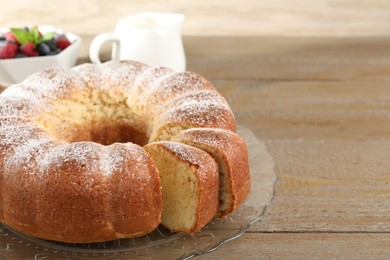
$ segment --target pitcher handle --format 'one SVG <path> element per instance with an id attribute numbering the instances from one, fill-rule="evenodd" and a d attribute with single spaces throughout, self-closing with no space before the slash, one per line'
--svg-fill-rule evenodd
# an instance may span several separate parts
<path id="1" fill-rule="evenodd" d="M 112 57 L 110 57 L 114 60 L 119 60 L 120 44 L 119 38 L 114 34 L 112 33 L 103 33 L 98 35 L 92 40 L 89 51 L 89 56 L 92 63 L 100 64 L 102 63 L 99 57 L 101 47 L 105 42 L 109 42 L 109 41 L 113 42 L 113 46 Z"/>

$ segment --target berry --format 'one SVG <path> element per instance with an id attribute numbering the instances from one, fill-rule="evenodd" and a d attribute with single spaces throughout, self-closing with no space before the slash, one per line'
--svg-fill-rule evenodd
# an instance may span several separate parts
<path id="1" fill-rule="evenodd" d="M 5 44 L 0 48 L 0 59 L 8 59 L 15 58 L 17 54 L 18 50 L 18 46 L 14 43 L 9 42 Z"/>
<path id="2" fill-rule="evenodd" d="M 53 51 L 57 49 L 56 42 L 56 40 L 53 36 L 53 38 L 44 42 L 45 44 L 49 46 L 50 50 Z"/>
<path id="3" fill-rule="evenodd" d="M 0 32 L 0 59 L 11 58 L 32 57 L 39 56 L 54 55 L 58 54 L 68 47 L 71 43 L 68 39 L 64 34 L 58 34 L 55 32 L 47 32 L 42 34 L 36 26 L 30 28 L 25 26 L 20 28 L 10 28 L 10 31 L 3 33 Z"/>
<path id="4" fill-rule="evenodd" d="M 63 50 L 68 47 L 68 46 L 72 44 L 71 43 L 65 36 L 61 36 L 57 38 L 56 47 L 62 50 Z"/>
<path id="5" fill-rule="evenodd" d="M 18 43 L 18 41 L 15 36 L 14 36 L 12 32 L 7 32 L 4 34 L 4 38 L 5 37 L 7 41 Z"/>
<path id="6" fill-rule="evenodd" d="M 51 50 L 50 49 L 48 45 L 44 43 L 39 43 L 36 47 L 36 49 L 40 55 L 44 56 L 49 54 Z"/>
<path id="7" fill-rule="evenodd" d="M 35 48 L 34 43 L 32 42 L 28 42 L 24 44 L 20 47 L 20 51 L 24 54 L 30 57 L 39 56 L 39 54 Z"/>

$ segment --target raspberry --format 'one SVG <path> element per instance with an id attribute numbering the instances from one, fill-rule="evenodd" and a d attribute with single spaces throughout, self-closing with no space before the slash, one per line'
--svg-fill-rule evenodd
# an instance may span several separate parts
<path id="1" fill-rule="evenodd" d="M 24 44 L 20 47 L 20 51 L 24 54 L 25 54 L 30 57 L 39 56 L 39 54 L 35 48 L 34 43 L 32 42 L 28 42 Z"/>
<path id="2" fill-rule="evenodd" d="M 0 59 L 8 59 L 15 58 L 17 54 L 18 48 L 18 47 L 15 43 L 7 42 L 0 48 Z"/>
<path id="3" fill-rule="evenodd" d="M 65 36 L 62 36 L 58 37 L 56 44 L 57 48 L 61 49 L 62 50 L 63 50 L 68 47 L 68 46 L 72 44 L 71 43 Z"/>

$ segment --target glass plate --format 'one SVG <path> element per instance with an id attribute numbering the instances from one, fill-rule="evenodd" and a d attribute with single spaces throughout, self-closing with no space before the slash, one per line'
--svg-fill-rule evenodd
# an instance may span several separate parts
<path id="1" fill-rule="evenodd" d="M 224 219 L 215 219 L 205 226 L 203 230 L 191 236 L 183 233 L 173 234 L 161 227 L 154 231 L 142 237 L 129 239 L 123 239 L 102 243 L 78 244 L 69 244 L 47 241 L 26 236 L 0 224 L 0 259 L 80 259 L 80 260 L 97 258 L 104 259 L 188 259 L 194 256 L 214 251 L 225 243 L 241 235 L 254 223 L 262 218 L 268 204 L 272 201 L 274 194 L 274 188 L 277 178 L 273 170 L 274 166 L 272 158 L 268 153 L 264 144 L 248 129 L 241 127 L 238 132 L 244 139 L 248 147 L 251 173 L 251 190 L 245 202 L 235 211 Z"/>

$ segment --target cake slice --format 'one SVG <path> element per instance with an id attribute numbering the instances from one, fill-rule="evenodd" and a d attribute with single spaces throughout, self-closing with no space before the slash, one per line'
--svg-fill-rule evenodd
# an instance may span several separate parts
<path id="1" fill-rule="evenodd" d="M 219 191 L 220 204 L 217 217 L 223 217 L 235 210 L 244 200 L 248 194 L 250 189 L 250 175 L 247 149 L 245 143 L 239 135 L 233 132 L 228 130 L 209 128 L 193 128 L 184 131 L 175 136 L 172 140 L 190 145 L 191 146 L 199 148 L 213 156 L 217 163 L 218 163 L 220 184 Z"/>
<path id="2" fill-rule="evenodd" d="M 144 148 L 150 154 L 157 166 L 160 175 L 162 191 L 163 210 L 161 220 L 161 224 L 173 232 L 180 232 L 193 233 L 198 231 L 214 218 L 218 210 L 219 204 L 219 194 L 218 189 L 219 183 L 218 168 L 214 159 L 207 153 L 199 149 L 181 143 L 165 141 L 149 143 Z"/>

